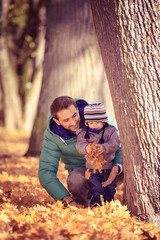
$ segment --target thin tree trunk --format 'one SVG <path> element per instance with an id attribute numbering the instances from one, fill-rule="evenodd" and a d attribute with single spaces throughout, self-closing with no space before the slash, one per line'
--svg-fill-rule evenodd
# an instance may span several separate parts
<path id="1" fill-rule="evenodd" d="M 143 1 L 139 0 L 135 2 L 119 1 L 91 0 L 92 11 L 98 39 L 102 55 L 114 105 L 115 113 L 119 129 L 123 152 L 124 170 L 124 174 L 125 202 L 132 213 L 144 220 L 151 221 L 156 224 L 160 224 L 160 154 L 160 83 L 159 59 L 160 61 L 159 44 L 160 32 L 158 28 L 159 8 L 159 3 L 156 1 Z"/>
<path id="2" fill-rule="evenodd" d="M 3 25 L 5 22 L 9 5 L 10 1 L 6 1 L 2 0 L 1 7 L 0 24 L 1 28 L 0 43 L 0 78 L 2 90 L 2 96 L 4 112 L 4 121 L 5 127 L 10 129 L 19 128 L 22 126 L 22 110 L 18 93 L 18 87 L 17 76 L 11 61 L 7 44 L 5 31 L 3 27 Z"/>
<path id="3" fill-rule="evenodd" d="M 25 97 L 24 116 L 24 129 L 28 131 L 31 131 L 33 127 L 34 122 L 37 112 L 38 102 L 41 88 L 42 82 L 43 63 L 44 51 L 44 47 L 45 43 L 44 36 L 45 30 L 41 31 L 39 38 L 39 44 L 37 50 L 38 54 L 39 53 L 35 60 L 35 67 L 33 75 L 33 80 L 29 87 L 28 91 L 26 91 Z"/>
<path id="4" fill-rule="evenodd" d="M 22 126 L 22 110 L 19 96 L 18 91 L 18 83 L 17 76 L 10 61 L 10 59 L 8 49 L 6 45 L 6 40 L 5 38 L 2 34 L 0 37 L 0 47 L 1 45 L 0 52 L 0 77 L 2 88 L 2 94 L 4 113 L 4 123 L 6 128 L 10 129 L 21 128 Z"/>

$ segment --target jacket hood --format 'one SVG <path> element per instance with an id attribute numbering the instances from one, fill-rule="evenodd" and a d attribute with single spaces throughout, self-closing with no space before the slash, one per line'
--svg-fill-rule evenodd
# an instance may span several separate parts
<path id="1" fill-rule="evenodd" d="M 48 127 L 50 131 L 59 136 L 65 140 L 67 140 L 73 137 L 76 137 L 76 134 L 69 131 L 64 128 L 60 125 L 57 124 L 53 119 L 52 115 L 49 115 L 47 123 L 47 127 Z M 80 127 L 84 126 L 84 107 L 89 104 L 84 100 L 82 99 L 74 99 L 76 102 L 79 112 L 81 120 L 80 125 Z"/>

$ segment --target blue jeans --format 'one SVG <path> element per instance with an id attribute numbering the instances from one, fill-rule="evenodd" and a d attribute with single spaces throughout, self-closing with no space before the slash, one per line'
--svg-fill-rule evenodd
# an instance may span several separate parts
<path id="1" fill-rule="evenodd" d="M 90 185 L 89 192 L 90 206 L 96 206 L 97 204 L 102 205 L 100 197 L 102 194 L 104 202 L 109 202 L 112 200 L 114 200 L 115 189 L 117 185 L 115 180 L 109 185 L 105 187 L 102 187 L 102 182 L 106 181 L 108 178 L 110 174 L 111 170 L 102 170 L 102 173 L 101 173 L 98 171 L 95 173 L 94 174 L 92 169 L 90 169 L 91 174 L 89 180 L 89 187 Z"/>
<path id="2" fill-rule="evenodd" d="M 92 194 L 92 190 L 90 190 L 89 192 L 90 187 L 92 189 L 90 183 L 89 185 L 89 181 L 85 178 L 85 173 L 86 169 L 85 167 L 81 167 L 73 170 L 69 175 L 67 179 L 67 183 L 69 192 L 73 195 L 72 196 L 76 202 L 82 205 L 84 205 L 84 207 L 88 207 L 89 205 L 90 199 Z M 111 192 L 110 191 L 110 185 L 105 188 L 102 188 L 102 190 L 104 189 L 106 193 L 105 196 L 105 201 L 110 201 L 110 199 L 112 200 L 109 192 L 109 196 L 107 199 L 107 191 Z M 116 185 L 115 180 L 113 185 L 114 187 L 113 196 L 114 198 L 115 189 Z M 101 194 L 100 193 L 99 197 L 97 196 L 98 200 L 99 199 Z M 103 181 L 107 180 L 105 177 L 105 179 L 101 181 Z M 93 200 L 90 201 L 94 201 L 93 196 L 92 198 Z M 109 176 L 109 173 L 106 175 Z"/>

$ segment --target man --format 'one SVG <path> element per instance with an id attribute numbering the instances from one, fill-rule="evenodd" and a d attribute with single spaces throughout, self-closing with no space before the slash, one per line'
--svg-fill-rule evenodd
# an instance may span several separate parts
<path id="1" fill-rule="evenodd" d="M 89 187 L 87 181 L 84 176 L 85 172 L 85 163 L 86 161 L 84 157 L 78 153 L 75 146 L 77 141 L 76 132 L 79 128 L 83 126 L 84 122 L 84 107 L 89 104 L 81 99 L 76 99 L 74 100 L 70 97 L 66 96 L 62 96 L 55 99 L 51 105 L 50 112 L 51 110 L 51 115 L 49 115 L 47 123 L 47 128 L 44 134 L 44 139 L 39 164 L 39 179 L 41 184 L 54 199 L 63 201 L 65 205 L 69 204 L 73 206 L 79 207 L 78 203 L 88 207 L 88 191 Z M 114 161 L 114 166 L 111 173 L 111 178 L 107 180 L 109 180 L 108 184 L 110 184 L 121 170 L 122 162 L 122 157 L 121 146 L 116 153 Z M 64 162 L 65 166 L 69 173 L 67 183 L 69 191 L 62 184 L 57 177 L 57 173 L 60 159 Z M 112 120 L 110 118 L 110 124 L 114 125 Z"/>

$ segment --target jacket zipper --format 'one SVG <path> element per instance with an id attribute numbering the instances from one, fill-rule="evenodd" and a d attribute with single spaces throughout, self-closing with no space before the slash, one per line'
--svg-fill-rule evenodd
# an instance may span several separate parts
<path id="1" fill-rule="evenodd" d="M 67 146 L 68 146 L 68 145 L 63 138 L 59 137 L 62 142 Z"/>

